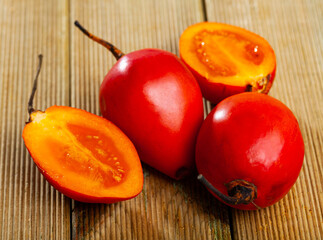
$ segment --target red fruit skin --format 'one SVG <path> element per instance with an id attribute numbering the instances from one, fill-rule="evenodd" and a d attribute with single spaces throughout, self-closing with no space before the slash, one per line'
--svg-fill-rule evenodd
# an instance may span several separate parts
<path id="1" fill-rule="evenodd" d="M 288 192 L 295 182 L 300 172 L 303 163 L 304 155 L 304 145 L 303 140 L 298 123 L 292 112 L 283 104 L 279 101 L 267 95 L 258 93 L 242 93 L 228 98 L 219 103 L 211 112 L 207 117 L 200 130 L 197 141 L 196 150 L 196 161 L 198 172 L 203 175 L 212 185 L 223 193 L 227 195 L 227 190 L 224 184 L 236 179 L 241 179 L 246 180 L 256 185 L 258 196 L 254 201 L 255 204 L 262 208 L 269 206 L 280 200 Z M 240 204 L 232 206 L 239 209 L 252 210 L 257 208 L 251 203 L 247 205 Z"/>
<path id="2" fill-rule="evenodd" d="M 256 92 L 261 89 L 255 89 L 249 90 L 248 86 L 234 86 L 222 83 L 213 82 L 198 73 L 192 68 L 187 64 L 183 61 L 193 74 L 197 80 L 199 85 L 200 86 L 203 97 L 212 103 L 216 105 L 217 104 L 226 98 L 231 96 L 237 94 L 250 91 Z M 265 90 L 261 93 L 267 94 L 269 91 L 273 83 L 275 76 L 276 70 L 276 66 L 275 66 L 272 72 L 268 75 L 267 74 L 268 81 L 266 84 Z"/>
<path id="3" fill-rule="evenodd" d="M 120 198 L 114 197 L 101 197 L 93 196 L 74 191 L 70 189 L 63 186 L 45 171 L 42 169 L 37 165 L 37 167 L 42 174 L 49 183 L 58 191 L 62 193 L 72 199 L 80 202 L 89 203 L 99 203 L 110 204 L 114 203 L 131 199 L 135 197 L 141 193 L 141 191 L 137 194 L 130 197 L 118 197 Z"/>
<path id="4" fill-rule="evenodd" d="M 103 116 L 117 125 L 133 142 L 142 161 L 174 179 L 181 179 L 195 168 L 194 153 L 197 134 L 203 120 L 203 103 L 201 91 L 193 75 L 174 54 L 162 50 L 152 49 L 144 49 L 127 54 L 119 59 L 106 76 L 100 87 L 100 107 Z"/>

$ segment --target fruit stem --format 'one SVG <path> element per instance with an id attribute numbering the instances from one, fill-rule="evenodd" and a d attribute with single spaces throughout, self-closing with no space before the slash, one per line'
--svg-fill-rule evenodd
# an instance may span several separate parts
<path id="1" fill-rule="evenodd" d="M 33 107 L 33 102 L 36 90 L 37 90 L 37 82 L 40 71 L 41 70 L 42 62 L 43 55 L 41 54 L 39 54 L 38 57 L 39 58 L 39 62 L 35 78 L 34 79 L 32 91 L 28 102 L 28 109 L 29 117 L 31 113 L 35 111 Z"/>
<path id="2" fill-rule="evenodd" d="M 117 60 L 118 60 L 123 56 L 125 55 L 122 51 L 117 48 L 112 44 L 100 38 L 99 38 L 94 35 L 90 33 L 76 20 L 74 23 L 76 27 L 77 27 L 87 36 L 93 40 L 97 42 L 106 48 L 113 54 L 116 59 Z"/>
<path id="3" fill-rule="evenodd" d="M 243 204 L 247 204 L 251 203 L 258 208 L 260 208 L 253 202 L 257 197 L 257 187 L 253 184 L 245 180 L 237 179 L 225 184 L 228 190 L 228 196 L 224 194 L 217 189 L 201 174 L 199 174 L 197 178 L 201 182 L 211 191 L 223 201 L 228 204 L 232 205 Z"/>

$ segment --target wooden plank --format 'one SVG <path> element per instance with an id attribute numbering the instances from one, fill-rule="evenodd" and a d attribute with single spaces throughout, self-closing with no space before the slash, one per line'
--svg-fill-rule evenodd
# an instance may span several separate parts
<path id="1" fill-rule="evenodd" d="M 277 56 L 277 76 L 270 94 L 279 99 L 290 107 L 298 119 L 305 142 L 305 161 L 300 176 L 291 191 L 278 203 L 268 208 L 257 211 L 243 211 L 233 210 L 232 214 L 234 235 L 234 239 L 323 239 L 323 234 L 323 185 L 323 145 L 323 111 L 321 103 L 323 102 L 323 66 L 322 62 L 323 56 L 323 32 L 321 27 L 323 23 L 323 6 L 321 1 L 304 1 L 300 0 L 292 1 L 283 1 L 279 0 L 267 1 L 256 0 L 250 1 L 234 1 L 226 0 L 222 1 L 206 0 L 207 17 L 209 21 L 223 22 L 240 26 L 255 32 L 263 36 L 272 44 Z"/>
<path id="2" fill-rule="evenodd" d="M 134 199 L 110 205 L 96 204 L 87 204 L 74 202 L 72 220 L 73 228 L 72 239 L 231 239 L 227 207 L 215 200 L 195 178 L 179 181 L 174 181 L 152 169 L 144 164 L 145 182 L 143 192 Z M 133 1 L 78 1 L 72 0 L 71 5 L 71 23 L 76 19 L 95 34 L 113 43 L 126 53 L 139 49 L 151 47 L 158 48 L 178 53 L 178 42 L 181 32 L 189 25 L 203 20 L 203 12 L 201 2 L 184 0 L 178 1 L 147 1 L 143 0 Z M 104 49 L 84 36 L 75 28 L 71 25 L 71 102 L 73 106 L 87 110 L 100 115 L 98 101 L 99 86 L 105 75 L 115 62 L 111 54 Z"/>
<path id="3" fill-rule="evenodd" d="M 43 110 L 54 104 L 63 105 L 69 105 L 68 88 L 69 77 L 68 66 L 68 57 L 69 51 L 68 44 L 67 13 L 68 9 L 65 1 L 48 1 L 34 0 L 30 1 L 8 0 L 0 0 L 0 126 L 0 239 L 66 239 L 70 237 L 70 226 L 69 222 L 70 208 L 70 201 L 52 188 L 38 171 L 27 151 L 21 138 L 23 126 L 28 119 L 27 112 L 27 104 L 37 66 L 39 53 L 43 53 L 44 57 L 43 67 L 41 72 L 39 85 L 35 103 L 35 107 Z"/>

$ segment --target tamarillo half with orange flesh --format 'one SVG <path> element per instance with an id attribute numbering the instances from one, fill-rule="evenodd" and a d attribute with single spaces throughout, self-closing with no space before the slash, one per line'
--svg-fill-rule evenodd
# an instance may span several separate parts
<path id="1" fill-rule="evenodd" d="M 232 95 L 244 92 L 258 92 L 267 94 L 271 87 L 275 76 L 276 68 L 276 59 L 274 51 L 268 42 L 263 38 L 256 34 L 242 28 L 226 24 L 211 22 L 203 22 L 188 27 L 181 35 L 179 43 L 180 49 L 180 56 L 183 61 L 190 69 L 197 79 L 204 97 L 208 100 L 215 104 Z"/>
<path id="2" fill-rule="evenodd" d="M 64 106 L 53 106 L 43 111 L 34 110 L 32 106 L 43 55 L 39 56 L 40 61 L 31 96 L 28 104 L 29 122 L 25 125 L 22 136 L 26 146 L 30 154 L 40 171 L 51 185 L 66 196 L 78 201 L 96 203 L 111 203 L 129 199 L 135 197 L 142 191 L 143 185 L 143 173 L 139 157 L 133 144 L 123 132 L 111 122 L 103 118 L 83 110 Z"/>

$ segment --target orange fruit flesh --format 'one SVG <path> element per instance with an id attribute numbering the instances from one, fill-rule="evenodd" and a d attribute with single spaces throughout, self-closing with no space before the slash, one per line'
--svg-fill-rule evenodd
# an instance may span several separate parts
<path id="1" fill-rule="evenodd" d="M 265 39 L 253 33 L 241 28 L 225 24 L 204 22 L 191 26 L 184 31 L 180 39 L 180 52 L 182 60 L 200 75 L 211 82 L 221 83 L 234 86 L 244 86 L 249 85 L 256 86 L 258 81 L 274 71 L 276 65 L 274 51 Z"/>
<path id="2" fill-rule="evenodd" d="M 44 112 L 37 111 L 31 114 L 31 122 L 27 124 L 24 130 L 23 135 L 26 145 L 34 160 L 37 165 L 50 179 L 54 184 L 73 192 L 95 197 L 108 197 L 125 198 L 137 195 L 141 191 L 143 182 L 142 170 L 139 158 L 135 149 L 130 141 L 120 130 L 107 120 L 81 110 L 67 107 L 57 107 L 55 106 L 48 109 Z"/>

